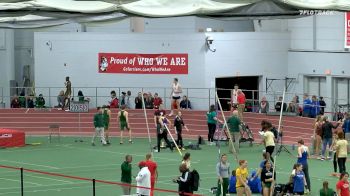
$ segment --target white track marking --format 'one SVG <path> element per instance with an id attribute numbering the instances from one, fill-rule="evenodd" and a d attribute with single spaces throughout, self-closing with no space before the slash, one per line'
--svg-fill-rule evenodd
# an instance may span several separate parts
<path id="1" fill-rule="evenodd" d="M 53 178 L 42 177 L 33 175 L 26 174 L 24 175 L 29 177 L 42 179 L 55 181 L 62 182 L 69 184 L 73 184 L 73 182 L 64 180 L 60 180 Z"/>
<path id="2" fill-rule="evenodd" d="M 16 180 L 5 178 L 0 178 L 2 180 L 11 181 L 16 182 L 20 182 L 20 180 Z M 40 186 L 42 186 L 42 184 L 29 182 L 25 181 L 24 183 L 26 183 L 36 185 L 35 187 Z M 17 186 L 16 188 L 18 188 Z"/>
<path id="3" fill-rule="evenodd" d="M 21 162 L 6 160 L 0 160 L 0 162 L 6 162 L 19 164 L 28 165 L 40 167 L 43 167 L 53 169 L 58 169 L 60 168 L 51 166 L 36 164 Z"/>

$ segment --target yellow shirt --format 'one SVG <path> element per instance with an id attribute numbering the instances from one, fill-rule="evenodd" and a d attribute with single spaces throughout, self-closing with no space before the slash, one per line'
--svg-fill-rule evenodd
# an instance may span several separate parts
<path id="1" fill-rule="evenodd" d="M 348 142 L 344 139 L 340 140 L 339 139 L 336 143 L 336 149 L 338 150 L 338 154 L 336 155 L 340 158 L 344 158 L 347 157 L 347 148 Z"/>
<path id="2" fill-rule="evenodd" d="M 248 172 L 247 168 L 241 169 L 242 168 L 237 168 L 236 171 L 236 188 L 243 187 L 244 187 L 244 184 L 240 183 L 239 178 L 238 180 L 238 176 L 241 176 L 242 180 L 245 181 L 246 181 L 248 176 Z"/>
<path id="3" fill-rule="evenodd" d="M 265 145 L 268 146 L 275 146 L 274 138 L 274 134 L 270 131 L 266 131 L 264 135 L 265 139 Z"/>

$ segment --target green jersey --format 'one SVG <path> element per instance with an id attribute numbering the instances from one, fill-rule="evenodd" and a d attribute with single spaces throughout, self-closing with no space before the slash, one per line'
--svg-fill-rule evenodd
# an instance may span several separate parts
<path id="1" fill-rule="evenodd" d="M 103 118 L 103 114 L 97 113 L 94 115 L 94 124 L 95 128 L 98 127 L 104 127 Z"/>
<path id="2" fill-rule="evenodd" d="M 108 126 L 110 121 L 110 117 L 108 113 L 108 110 L 104 110 L 103 116 L 104 124 L 104 125 Z"/>
<path id="3" fill-rule="evenodd" d="M 240 130 L 239 126 L 241 123 L 240 119 L 236 116 L 231 116 L 227 121 L 227 122 L 230 132 L 239 132 Z"/>
<path id="4" fill-rule="evenodd" d="M 210 124 L 216 124 L 216 120 L 214 119 L 216 116 L 217 115 L 215 111 L 210 111 L 212 112 L 207 112 L 207 123 Z"/>
<path id="5" fill-rule="evenodd" d="M 127 183 L 131 183 L 132 181 L 132 165 L 129 163 L 125 161 L 124 161 L 121 166 L 121 182 Z"/>
<path id="6" fill-rule="evenodd" d="M 121 112 L 120 115 L 119 120 L 121 125 L 122 124 L 126 124 L 127 122 L 126 121 L 126 117 L 124 113 L 126 111 L 123 110 L 121 111 L 119 112 Z"/>

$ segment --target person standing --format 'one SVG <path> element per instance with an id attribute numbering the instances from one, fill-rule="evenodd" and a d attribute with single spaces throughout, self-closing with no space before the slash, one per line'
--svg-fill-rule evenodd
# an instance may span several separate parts
<path id="1" fill-rule="evenodd" d="M 324 115 L 324 111 L 326 106 L 326 102 L 324 101 L 322 96 L 320 97 L 319 98 L 320 112 L 321 115 Z"/>
<path id="2" fill-rule="evenodd" d="M 113 89 L 110 93 L 111 99 L 112 100 L 108 103 L 110 103 L 110 108 L 118 108 L 119 106 L 119 101 L 117 97 L 116 98 L 116 93 Z"/>
<path id="3" fill-rule="evenodd" d="M 103 115 L 104 125 L 104 129 L 106 141 L 108 145 L 110 144 L 109 137 L 109 126 L 111 115 L 111 113 L 110 106 L 106 105 L 108 106 L 104 106 Z"/>
<path id="4" fill-rule="evenodd" d="M 185 155 L 183 157 L 183 159 L 181 163 L 182 164 L 186 164 L 187 168 L 190 168 L 191 166 L 191 156 L 189 152 L 185 153 Z"/>
<path id="5" fill-rule="evenodd" d="M 308 94 L 305 93 L 303 97 L 304 101 L 303 102 L 303 112 L 302 116 L 305 117 L 310 117 L 311 110 L 311 106 L 312 102 L 309 98 Z"/>
<path id="6" fill-rule="evenodd" d="M 135 109 L 142 109 L 143 107 L 143 103 L 142 105 L 143 99 L 142 101 L 142 96 L 141 92 L 139 92 L 137 97 L 135 97 Z"/>
<path id="7" fill-rule="evenodd" d="M 152 160 L 152 154 L 147 154 L 146 157 L 145 163 L 149 170 L 151 175 L 151 193 L 150 191 L 151 196 L 155 195 L 154 194 L 155 183 L 157 180 L 158 176 L 157 163 L 153 161 Z"/>
<path id="8" fill-rule="evenodd" d="M 248 174 L 247 164 L 248 164 L 246 160 L 240 160 L 239 162 L 239 166 L 236 170 L 236 180 L 237 178 L 236 185 L 237 195 L 239 196 L 243 196 L 244 194 L 247 196 L 251 196 L 251 191 L 248 185 Z"/>
<path id="9" fill-rule="evenodd" d="M 309 174 L 308 167 L 308 163 L 307 159 L 309 158 L 309 151 L 308 147 L 304 145 L 304 142 L 301 138 L 298 142 L 298 156 L 297 163 L 301 164 L 302 166 L 302 170 L 304 173 L 307 184 L 307 187 L 310 192 L 311 190 L 311 186 Z"/>
<path id="10" fill-rule="evenodd" d="M 262 170 L 261 175 L 261 179 L 263 190 L 263 196 L 272 196 L 271 193 L 271 187 L 273 187 L 273 184 L 276 178 L 276 174 L 275 176 L 272 165 L 270 161 L 266 160 L 264 164 L 264 168 Z"/>
<path id="11" fill-rule="evenodd" d="M 216 171 L 218 178 L 218 185 L 216 196 L 221 196 L 219 195 L 226 196 L 227 193 L 228 194 L 229 179 L 230 173 L 230 165 L 227 160 L 227 156 L 226 154 L 222 154 L 219 161 L 216 166 Z"/>
<path id="12" fill-rule="evenodd" d="M 302 170 L 302 166 L 303 167 L 300 163 L 296 163 L 298 164 L 295 164 L 295 171 L 294 169 L 292 174 L 293 182 L 293 193 L 296 195 L 304 195 L 305 190 L 305 186 L 307 186 L 307 184 L 304 173 Z"/>
<path id="13" fill-rule="evenodd" d="M 345 134 L 345 139 L 349 142 L 347 143 L 350 144 L 350 116 L 348 113 L 345 117 L 345 121 L 343 123 L 342 127 L 343 131 Z M 347 147 L 348 152 L 350 152 L 350 149 L 348 144 L 348 149 Z"/>
<path id="14" fill-rule="evenodd" d="M 242 91 L 241 89 L 238 89 L 237 93 L 238 92 L 237 100 L 238 106 L 237 111 L 238 109 L 238 116 L 243 123 L 243 114 L 245 109 L 245 105 L 246 99 L 245 95 Z"/>
<path id="15" fill-rule="evenodd" d="M 312 99 L 310 113 L 310 117 L 313 118 L 314 118 L 318 115 L 320 114 L 320 107 L 319 102 L 314 94 L 312 97 Z"/>
<path id="16" fill-rule="evenodd" d="M 123 188 L 123 194 L 126 195 L 130 195 L 131 191 L 131 186 L 126 186 L 126 185 L 130 185 L 131 185 L 132 179 L 132 163 L 131 165 L 132 160 L 132 156 L 131 155 L 127 155 L 125 156 L 125 160 L 121 165 L 121 182 L 125 184 L 127 184 L 121 187 Z"/>
<path id="17" fill-rule="evenodd" d="M 337 160 L 340 174 L 346 172 L 346 164 L 347 156 L 348 150 L 347 152 L 348 143 L 346 139 L 345 141 L 344 133 L 342 132 L 338 132 L 338 140 L 335 145 L 336 150 Z"/>
<path id="18" fill-rule="evenodd" d="M 120 133 L 120 144 L 123 144 L 123 133 L 125 129 L 128 130 L 129 134 L 129 143 L 132 143 L 131 132 L 131 130 L 128 116 L 128 112 L 126 110 L 126 106 L 124 105 L 121 106 L 121 111 L 118 112 L 118 116 L 120 127 L 121 132 Z"/>
<path id="19" fill-rule="evenodd" d="M 136 192 L 138 196 L 150 196 L 151 188 L 151 174 L 149 170 L 144 161 L 141 161 L 138 165 L 140 169 L 140 170 L 136 178 L 137 186 Z"/>
<path id="20" fill-rule="evenodd" d="M 319 114 L 316 118 L 314 126 L 314 146 L 313 151 L 314 149 L 314 155 L 316 156 L 320 156 L 320 152 L 322 140 L 322 133 L 323 117 L 320 115 Z"/>
<path id="21" fill-rule="evenodd" d="M 266 121 L 264 126 L 263 128 L 265 132 L 264 131 L 263 139 L 264 145 L 265 143 L 266 152 L 269 153 L 271 161 L 274 162 L 273 156 L 272 155 L 274 151 L 275 145 L 275 136 L 273 132 L 271 131 L 272 127 L 272 124 L 270 122 Z"/>
<path id="22" fill-rule="evenodd" d="M 177 144 L 181 150 L 185 150 L 184 148 L 182 136 L 182 127 L 183 127 L 188 130 L 183 120 L 182 116 L 182 112 L 180 111 L 179 110 L 175 118 L 174 123 L 175 130 L 177 134 L 177 140 L 176 142 Z"/>
<path id="23" fill-rule="evenodd" d="M 70 103 L 70 102 L 72 91 L 71 87 L 72 85 L 69 77 L 67 76 L 65 80 L 66 80 L 65 83 L 65 89 L 66 87 L 65 96 L 65 105 L 66 111 L 69 111 Z"/>
<path id="24" fill-rule="evenodd" d="M 101 107 L 97 107 L 97 111 L 98 111 L 94 116 L 93 123 L 94 121 L 95 132 L 92 138 L 92 146 L 95 146 L 95 139 L 97 135 L 100 135 L 101 139 L 103 145 L 106 145 L 104 130 L 104 129 L 103 111 Z"/>
<path id="25" fill-rule="evenodd" d="M 158 96 L 158 93 L 156 93 L 155 92 L 153 101 L 154 109 L 159 109 L 159 106 L 163 103 L 162 99 Z"/>
<path id="26" fill-rule="evenodd" d="M 126 108 L 129 109 L 131 108 L 130 97 L 131 99 L 131 92 L 132 91 L 128 90 L 126 96 Z"/>
<path id="27" fill-rule="evenodd" d="M 341 173 L 339 180 L 336 185 L 337 195 L 340 196 L 350 196 L 349 183 L 348 181 L 349 175 L 347 172 L 343 172 L 345 173 Z"/>
<path id="28" fill-rule="evenodd" d="M 232 112 L 232 115 L 227 121 L 228 126 L 232 139 L 234 139 L 234 147 L 237 153 L 239 152 L 239 143 L 241 136 L 240 131 L 240 127 L 241 121 L 238 116 L 238 111 L 236 110 Z"/>
<path id="29" fill-rule="evenodd" d="M 169 116 L 172 116 L 174 112 L 176 106 L 177 111 L 180 107 L 180 101 L 182 90 L 182 88 L 178 81 L 178 78 L 174 78 L 172 85 L 172 90 L 171 95 L 172 99 L 171 104 L 171 114 L 170 112 Z"/>
<path id="30" fill-rule="evenodd" d="M 171 122 L 163 115 L 158 117 L 157 132 L 157 148 L 158 148 L 156 152 L 160 152 L 160 144 L 162 139 L 164 139 L 164 140 L 172 152 L 173 150 L 173 146 L 169 140 L 168 139 L 168 129 L 171 124 Z"/>
<path id="31" fill-rule="evenodd" d="M 192 187 L 190 183 L 191 183 L 191 177 L 190 172 L 186 165 L 187 164 L 181 164 L 179 168 L 179 170 L 181 174 L 178 178 L 173 181 L 176 182 L 179 184 L 178 192 L 179 190 L 179 196 L 185 196 L 193 193 Z"/>
<path id="32" fill-rule="evenodd" d="M 332 129 L 336 129 L 339 125 L 339 121 L 335 127 L 331 122 L 330 123 L 327 116 L 324 116 L 323 120 L 322 131 L 322 140 L 323 144 L 322 149 L 322 155 L 321 160 L 324 160 L 325 158 L 325 154 L 327 146 L 328 144 L 329 152 L 332 144 Z M 330 154 L 328 157 L 329 160 L 330 156 Z"/>
<path id="33" fill-rule="evenodd" d="M 280 112 L 282 109 L 282 112 L 285 112 L 287 109 L 287 104 L 284 102 L 282 105 L 283 97 L 280 96 L 278 99 L 277 103 L 275 104 L 275 108 L 276 112 Z"/>
<path id="34" fill-rule="evenodd" d="M 238 104 L 237 100 L 239 87 L 237 83 L 236 85 L 235 83 L 234 88 L 231 92 L 231 111 L 236 110 L 237 106 L 238 108 Z"/>
<path id="35" fill-rule="evenodd" d="M 217 122 L 223 123 L 217 118 L 217 114 L 215 110 L 215 105 L 211 105 L 209 110 L 206 115 L 207 119 L 208 129 L 208 139 L 209 145 L 213 145 L 214 143 L 214 134 L 216 130 L 216 126 Z"/>

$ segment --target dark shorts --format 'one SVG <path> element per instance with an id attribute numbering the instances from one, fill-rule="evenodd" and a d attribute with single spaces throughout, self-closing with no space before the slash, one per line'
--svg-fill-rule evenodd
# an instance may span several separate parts
<path id="1" fill-rule="evenodd" d="M 130 130 L 130 129 L 127 123 L 121 123 L 120 126 L 120 130 L 123 131 L 126 129 L 126 130 Z"/>
<path id="2" fill-rule="evenodd" d="M 172 96 L 172 99 L 177 100 L 181 98 L 180 96 Z"/>

